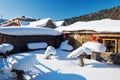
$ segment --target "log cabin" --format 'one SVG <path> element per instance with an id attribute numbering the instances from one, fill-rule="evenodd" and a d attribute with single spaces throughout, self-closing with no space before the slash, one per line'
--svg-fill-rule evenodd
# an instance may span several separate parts
<path id="1" fill-rule="evenodd" d="M 48 28 L 43 28 L 35 27 L 37 28 L 33 27 L 35 28 L 29 27 L 22 27 L 16 26 L 18 27 L 14 26 L 11 26 L 13 27 L 4 27 L 0 28 L 0 44 L 6 43 L 10 44 L 14 46 L 14 49 L 9 53 L 8 52 L 8 56 L 10 54 L 13 54 L 23 52 L 27 52 L 28 50 L 27 44 L 30 43 L 43 42 L 45 42 L 49 45 L 47 46 L 52 46 L 56 48 L 58 48 L 60 44 L 62 39 L 61 38 L 61 33 L 55 30 Z"/>
<path id="2" fill-rule="evenodd" d="M 99 56 L 103 56 L 101 57 L 105 59 L 103 60 L 110 61 L 109 57 L 110 57 L 111 54 L 120 54 L 120 20 L 104 19 L 102 20 L 91 21 L 85 22 L 77 22 L 71 25 L 64 28 L 62 27 L 63 28 L 58 28 L 58 30 L 62 30 L 65 36 L 66 34 L 68 40 L 69 38 L 70 42 L 69 43 L 74 46 L 74 50 L 75 49 L 79 47 L 85 42 L 90 41 L 94 41 L 99 42 L 106 46 L 106 52 L 105 52 Z M 96 55 L 95 54 L 93 58 L 96 59 Z"/>

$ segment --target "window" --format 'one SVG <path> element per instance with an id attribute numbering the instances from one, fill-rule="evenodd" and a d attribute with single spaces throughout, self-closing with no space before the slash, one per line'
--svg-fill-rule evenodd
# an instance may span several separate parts
<path id="1" fill-rule="evenodd" d="M 113 39 L 104 39 L 104 43 L 103 43 L 106 47 L 106 52 L 112 52 L 116 53 L 117 49 L 117 40 Z"/>

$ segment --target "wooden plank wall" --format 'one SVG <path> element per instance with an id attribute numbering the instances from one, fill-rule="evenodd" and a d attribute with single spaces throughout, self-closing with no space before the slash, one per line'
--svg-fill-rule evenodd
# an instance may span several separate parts
<path id="1" fill-rule="evenodd" d="M 0 44 L 4 43 L 8 43 L 13 45 L 14 46 L 14 50 L 10 52 L 12 53 L 9 54 L 12 54 L 22 52 L 26 52 L 28 50 L 27 45 L 28 43 L 37 42 L 47 42 L 48 45 L 53 46 L 56 48 L 58 48 L 62 40 L 61 36 L 42 36 L 38 35 L 34 36 L 33 35 L 29 36 L 14 36 L 10 35 L 0 34 Z"/>

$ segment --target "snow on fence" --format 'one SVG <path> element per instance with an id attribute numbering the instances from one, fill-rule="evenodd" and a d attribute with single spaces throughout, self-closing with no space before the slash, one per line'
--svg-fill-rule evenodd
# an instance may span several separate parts
<path id="1" fill-rule="evenodd" d="M 44 49 L 49 45 L 45 42 L 35 42 L 33 43 L 28 43 L 27 45 L 28 49 L 32 50 L 36 49 L 34 50 L 40 49 Z"/>

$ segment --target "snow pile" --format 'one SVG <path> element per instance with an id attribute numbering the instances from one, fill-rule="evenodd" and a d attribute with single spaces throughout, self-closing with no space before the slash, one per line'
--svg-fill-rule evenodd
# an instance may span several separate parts
<path id="1" fill-rule="evenodd" d="M 46 55 L 44 56 L 55 55 L 56 53 L 56 49 L 54 47 L 50 46 L 48 46 L 44 54 Z"/>
<path id="2" fill-rule="evenodd" d="M 106 51 L 106 47 L 102 44 L 97 42 L 87 42 L 85 43 L 81 46 L 86 47 L 92 50 L 92 51 L 99 52 L 105 52 Z"/>
<path id="3" fill-rule="evenodd" d="M 0 29 L 0 33 L 4 34 L 13 35 L 51 35 L 56 36 L 57 35 L 61 35 L 61 32 L 59 32 L 53 29 L 47 28 L 34 27 L 30 27 L 29 25 L 29 27 L 21 26 L 22 27 L 17 26 L 13 26 L 11 27 L 1 27 Z"/>
<path id="4" fill-rule="evenodd" d="M 14 56 L 14 55 L 10 57 L 11 59 L 10 64 L 11 62 L 12 66 L 13 69 L 22 70 L 26 71 L 31 70 L 31 67 L 32 69 L 36 61 L 36 56 L 31 54 L 32 55 L 28 54 L 26 54 L 20 53 L 22 54 L 18 54 Z"/>
<path id="5" fill-rule="evenodd" d="M 78 57 L 85 52 L 85 53 L 90 54 L 92 54 L 92 51 L 88 48 L 84 47 L 80 47 L 70 53 L 67 57 L 68 58 L 77 58 Z"/>
<path id="6" fill-rule="evenodd" d="M 70 26 L 62 27 L 57 28 L 56 30 L 61 31 L 65 30 L 68 31 L 72 31 L 85 30 L 92 30 L 100 32 L 120 32 L 120 26 L 119 28 L 120 22 L 120 20 L 105 19 L 104 19 L 100 20 L 96 20 L 92 21 L 84 22 L 79 21 L 72 24 Z"/>
<path id="7" fill-rule="evenodd" d="M 37 21 L 30 22 L 30 26 L 38 27 L 42 27 L 47 25 L 48 21 L 51 20 L 52 22 L 52 19 L 50 18 L 44 18 L 46 19 L 42 19 Z"/>
<path id="8" fill-rule="evenodd" d="M 29 50 L 30 49 L 43 49 L 47 47 L 49 45 L 45 42 L 37 42 L 35 43 L 28 43 L 27 45 Z"/>
<path id="9" fill-rule="evenodd" d="M 68 44 L 69 40 L 66 40 L 60 44 L 60 49 L 64 50 L 69 51 L 73 50 L 73 47 L 72 46 Z"/>
<path id="10" fill-rule="evenodd" d="M 14 46 L 13 48 L 13 45 L 5 43 L 3 44 L 1 44 L 0 47 L 0 53 L 4 53 L 5 55 L 5 53 L 10 51 L 13 50 Z"/>

